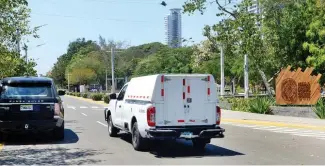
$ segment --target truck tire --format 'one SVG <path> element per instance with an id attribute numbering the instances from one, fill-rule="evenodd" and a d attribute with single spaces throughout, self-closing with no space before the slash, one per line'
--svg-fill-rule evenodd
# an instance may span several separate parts
<path id="1" fill-rule="evenodd" d="M 58 141 L 64 140 L 64 128 L 65 130 L 64 125 L 64 121 L 61 126 L 62 127 L 56 127 L 53 132 L 54 136 L 54 139 Z"/>
<path id="2" fill-rule="evenodd" d="M 110 137 L 116 137 L 118 132 L 119 132 L 117 128 L 115 127 L 114 127 L 111 117 L 111 115 L 109 115 L 108 119 L 107 117 L 108 128 L 108 132 Z"/>
<path id="3" fill-rule="evenodd" d="M 194 149 L 198 151 L 203 152 L 205 149 L 206 143 L 207 145 L 207 140 L 203 139 L 193 139 L 192 141 Z"/>
<path id="4" fill-rule="evenodd" d="M 142 151 L 146 149 L 147 147 L 147 143 L 148 143 L 141 135 L 138 129 L 138 126 L 136 121 L 133 125 L 132 130 L 132 144 L 135 150 L 138 151 Z"/>

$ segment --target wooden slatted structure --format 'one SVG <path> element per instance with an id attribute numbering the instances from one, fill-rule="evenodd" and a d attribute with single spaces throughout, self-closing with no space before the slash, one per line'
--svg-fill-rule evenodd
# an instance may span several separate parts
<path id="1" fill-rule="evenodd" d="M 304 72 L 300 67 L 295 71 L 291 71 L 291 66 L 288 66 L 286 69 L 282 69 L 278 76 L 276 80 L 276 103 L 279 105 L 312 105 L 316 104 L 321 95 L 320 86 L 318 82 L 321 77 L 321 73 L 316 76 L 310 76 L 314 68 L 306 68 Z"/>

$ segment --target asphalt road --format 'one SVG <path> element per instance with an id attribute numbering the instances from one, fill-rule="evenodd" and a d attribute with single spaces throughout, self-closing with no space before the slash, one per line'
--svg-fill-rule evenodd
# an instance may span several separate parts
<path id="1" fill-rule="evenodd" d="M 7 142 L 5 142 L 0 154 L 0 165 L 15 164 L 31 165 L 38 164 L 44 164 L 59 165 L 68 164 L 70 165 L 81 164 L 171 164 L 175 165 L 182 164 L 192 165 L 199 164 L 208 164 L 212 165 L 221 164 L 325 164 L 325 141 L 311 137 L 298 136 L 286 133 L 279 133 L 262 130 L 255 130 L 251 128 L 238 126 L 227 124 L 221 125 L 226 129 L 225 138 L 221 139 L 215 139 L 208 145 L 204 154 L 199 153 L 193 150 L 190 142 L 186 141 L 178 141 L 174 143 L 169 142 L 156 144 L 149 152 L 138 152 L 134 150 L 130 142 L 130 137 L 124 134 L 116 138 L 109 138 L 107 130 L 107 126 L 103 116 L 103 105 L 92 103 L 69 97 L 63 97 L 66 114 L 65 119 L 65 140 L 61 142 L 56 142 L 50 141 L 45 135 L 33 135 L 11 136 Z"/>

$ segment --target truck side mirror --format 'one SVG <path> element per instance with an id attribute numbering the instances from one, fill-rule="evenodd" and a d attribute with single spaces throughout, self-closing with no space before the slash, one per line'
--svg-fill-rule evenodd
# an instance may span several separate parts
<path id="1" fill-rule="evenodd" d="M 61 96 L 65 95 L 65 90 L 58 90 L 58 95 Z"/>
<path id="2" fill-rule="evenodd" d="M 115 99 L 117 99 L 116 93 L 113 93 L 109 95 L 110 99 L 110 100 Z"/>

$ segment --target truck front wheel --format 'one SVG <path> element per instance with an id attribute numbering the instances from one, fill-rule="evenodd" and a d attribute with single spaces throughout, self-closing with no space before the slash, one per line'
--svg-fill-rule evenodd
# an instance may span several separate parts
<path id="1" fill-rule="evenodd" d="M 136 121 L 133 125 L 132 130 L 132 144 L 135 150 L 140 151 L 145 149 L 147 144 L 146 138 L 145 140 L 142 136 L 141 136 L 139 131 L 138 128 L 137 122 Z"/>
<path id="2" fill-rule="evenodd" d="M 107 117 L 108 128 L 109 136 L 112 137 L 116 137 L 118 132 L 118 129 L 115 127 L 114 127 L 111 117 L 111 115 L 109 115 L 108 119 Z"/>

